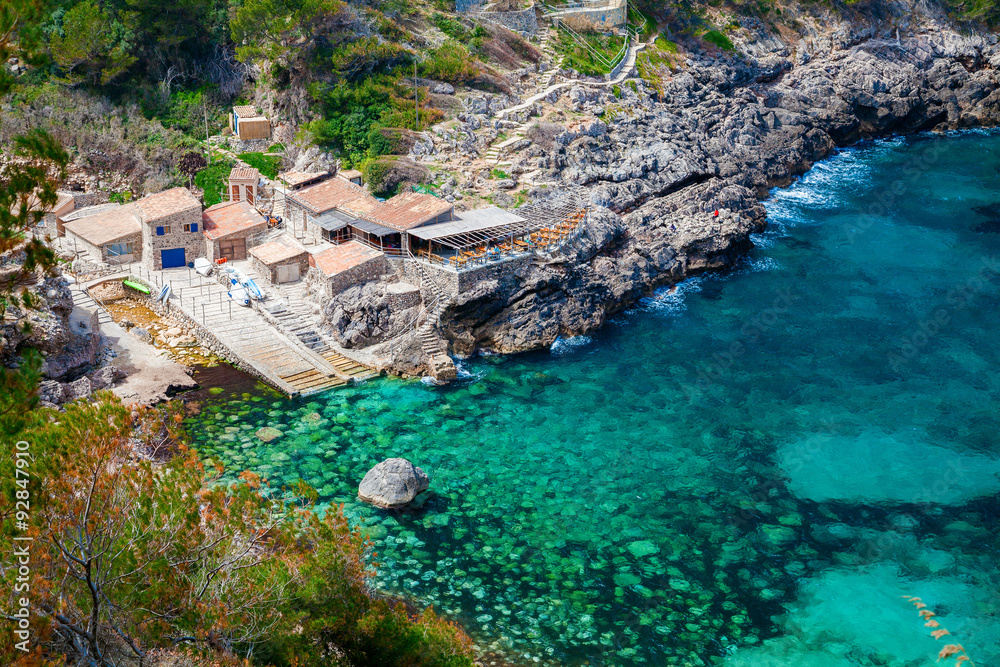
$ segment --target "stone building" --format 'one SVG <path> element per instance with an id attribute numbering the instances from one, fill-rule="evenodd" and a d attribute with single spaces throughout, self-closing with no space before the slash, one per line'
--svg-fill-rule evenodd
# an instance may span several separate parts
<path id="1" fill-rule="evenodd" d="M 405 192 L 380 203 L 365 214 L 365 218 L 387 228 L 392 234 L 382 234 L 377 238 L 367 233 L 360 236 L 361 240 L 392 254 L 406 254 L 410 241 L 408 232 L 414 228 L 446 222 L 453 219 L 454 205 L 445 200 L 429 194 L 414 192 Z"/>
<path id="2" fill-rule="evenodd" d="M 377 207 L 380 203 L 363 188 L 344 179 L 331 178 L 285 194 L 289 210 L 284 223 L 294 229 L 303 229 L 303 237 L 311 237 L 316 241 L 325 240 L 337 243 L 351 239 L 349 225 L 358 220 L 367 212 Z"/>
<path id="3" fill-rule="evenodd" d="M 265 117 L 260 115 L 256 107 L 251 105 L 234 106 L 229 117 L 230 130 L 242 141 L 246 141 L 258 139 L 268 139 L 270 135 L 270 121 Z"/>
<path id="4" fill-rule="evenodd" d="M 63 224 L 67 245 L 76 248 L 78 252 L 85 252 L 92 260 L 110 264 L 121 264 L 138 260 L 142 251 L 142 229 L 135 203 L 106 209 Z"/>
<path id="5" fill-rule="evenodd" d="M 359 186 L 363 186 L 363 173 L 357 170 L 339 170 L 336 177 Z"/>
<path id="6" fill-rule="evenodd" d="M 295 239 L 287 235 L 282 235 L 275 240 L 252 248 L 248 251 L 254 272 L 262 277 L 272 285 L 297 281 L 306 274 L 309 268 L 309 255 L 305 248 Z"/>
<path id="7" fill-rule="evenodd" d="M 322 299 L 329 299 L 350 286 L 374 280 L 389 271 L 388 262 L 384 254 L 357 241 L 351 241 L 330 248 L 310 256 L 307 280 L 314 293 L 321 295 Z"/>
<path id="8" fill-rule="evenodd" d="M 202 204 L 186 188 L 178 187 L 139 199 L 135 204 L 140 215 L 142 226 L 142 262 L 150 271 L 185 266 L 196 258 L 205 256 L 205 238 L 200 232 L 202 217 Z"/>
<path id="9" fill-rule="evenodd" d="M 258 185 L 260 181 L 260 174 L 258 170 L 254 168 L 241 166 L 236 166 L 231 170 L 228 181 L 229 195 L 229 200 L 234 202 L 245 201 L 252 205 L 257 201 L 258 189 Z"/>
<path id="10" fill-rule="evenodd" d="M 218 203 L 202 212 L 203 233 L 206 243 L 206 257 L 213 262 L 224 257 L 227 261 L 246 260 L 248 248 L 253 247 L 253 237 L 267 232 L 267 224 L 263 217 L 246 201 Z"/>

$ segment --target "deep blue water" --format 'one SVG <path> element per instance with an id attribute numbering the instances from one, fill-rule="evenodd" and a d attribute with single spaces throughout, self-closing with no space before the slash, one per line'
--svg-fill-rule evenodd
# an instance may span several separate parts
<path id="1" fill-rule="evenodd" d="M 855 147 L 827 160 L 767 202 L 770 225 L 749 257 L 734 271 L 698 277 L 649 298 L 592 337 L 560 341 L 551 352 L 465 361 L 465 380 L 446 388 L 386 379 L 303 402 L 232 394 L 209 400 L 191 430 L 203 455 L 226 462 L 233 475 L 248 466 L 279 484 L 302 477 L 318 488 L 322 502 L 345 502 L 348 514 L 368 529 L 379 549 L 381 589 L 434 607 L 466 624 L 480 645 L 524 661 L 577 665 L 695 664 L 830 666 L 931 664 L 940 646 L 900 595 L 920 595 L 981 666 L 1000 659 L 1000 571 L 998 565 L 1000 350 L 1000 137 L 986 133 L 893 140 Z M 382 513 L 355 501 L 356 485 L 371 466 L 389 456 L 405 456 L 430 473 L 433 496 L 421 511 L 409 514 Z M 253 433 L 269 424 L 285 435 L 265 445 Z"/>

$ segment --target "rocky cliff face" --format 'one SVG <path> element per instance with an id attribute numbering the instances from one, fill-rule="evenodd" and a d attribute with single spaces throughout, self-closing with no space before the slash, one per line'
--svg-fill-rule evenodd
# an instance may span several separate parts
<path id="1" fill-rule="evenodd" d="M 519 144 L 510 171 L 516 175 L 531 172 L 551 189 L 571 185 L 587 187 L 594 209 L 580 238 L 550 257 L 540 257 L 497 280 L 485 281 L 455 300 L 441 318 L 441 329 L 453 353 L 462 356 L 481 350 L 513 352 L 549 346 L 557 337 L 583 334 L 602 325 L 610 314 L 634 303 L 655 288 L 706 270 L 730 266 L 751 247 L 750 234 L 767 224 L 762 203 L 771 188 L 784 185 L 838 148 L 864 139 L 900 133 L 994 125 L 1000 112 L 1000 52 L 995 35 L 956 30 L 936 2 L 871 0 L 860 9 L 849 7 L 837 13 L 815 8 L 801 18 L 797 32 L 776 34 L 752 19 L 744 23 L 738 56 L 701 56 L 655 84 L 638 79 L 613 91 L 610 86 L 580 86 L 552 93 L 546 102 L 560 100 L 563 129 L 553 137 L 550 126 Z M 338 320 L 345 331 L 385 329 L 360 308 L 341 302 Z M 479 122 L 488 122 L 489 108 Z"/>
<path id="2" fill-rule="evenodd" d="M 99 338 L 89 331 L 77 332 L 72 329 L 70 316 L 74 308 L 72 296 L 66 280 L 61 276 L 44 277 L 35 275 L 32 279 L 37 281 L 25 290 L 30 294 L 30 307 L 25 307 L 21 302 L 8 304 L 0 329 L 0 363 L 6 366 L 15 366 L 23 350 L 30 347 L 40 351 L 44 358 L 43 373 L 45 377 L 54 380 L 69 380 L 90 369 L 94 362 L 98 350 Z M 12 266 L 23 261 L 23 253 L 16 252 L 0 260 L 0 266 Z"/>
<path id="3" fill-rule="evenodd" d="M 441 320 L 456 353 L 468 354 L 478 349 L 510 352 L 548 346 L 558 337 L 585 333 L 601 325 L 610 313 L 628 306 L 655 287 L 706 270 L 730 265 L 751 246 L 749 234 L 765 225 L 765 211 L 759 202 L 773 186 L 785 185 L 837 148 L 866 138 L 931 129 L 951 129 L 995 124 L 1000 104 L 996 67 L 1000 67 L 1000 53 L 994 36 L 960 36 L 932 3 L 896 3 L 871 7 L 869 13 L 846 18 L 830 16 L 827 31 L 815 30 L 792 45 L 780 40 L 747 42 L 740 57 L 692 61 L 657 90 L 647 83 L 621 87 L 621 101 L 601 89 L 572 88 L 569 98 L 575 110 L 590 115 L 568 127 L 544 156 L 514 162 L 514 172 L 542 167 L 554 181 L 589 186 L 598 214 L 591 216 L 584 240 L 549 260 L 538 260 L 507 281 L 462 296 Z M 610 103 L 627 110 L 607 123 L 598 118 Z M 901 22 L 884 17 L 904 17 L 898 42 L 895 34 Z"/>

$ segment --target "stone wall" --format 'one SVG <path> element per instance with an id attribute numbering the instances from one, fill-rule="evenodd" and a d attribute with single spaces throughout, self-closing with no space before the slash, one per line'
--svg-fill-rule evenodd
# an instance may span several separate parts
<path id="1" fill-rule="evenodd" d="M 481 12 L 476 16 L 480 20 L 500 25 L 523 36 L 528 36 L 535 35 L 538 31 L 537 19 L 534 5 L 530 8 L 518 11 L 506 12 Z"/>
<path id="2" fill-rule="evenodd" d="M 571 18 L 581 18 L 593 23 L 599 28 L 605 30 L 610 30 L 624 26 L 627 20 L 625 0 L 615 0 L 609 4 L 601 6 L 587 6 L 571 9 L 561 10 L 551 17 L 557 26 L 560 19 Z"/>
<path id="3" fill-rule="evenodd" d="M 220 241 L 229 240 L 240 238 L 246 239 L 246 249 L 248 250 L 256 245 L 255 240 L 260 237 L 262 232 L 266 231 L 266 227 L 243 230 L 231 233 L 222 238 L 212 240 L 205 237 L 206 253 L 206 257 L 212 262 L 221 257 Z"/>
<path id="4" fill-rule="evenodd" d="M 315 267 L 310 267 L 306 276 L 306 280 L 312 291 L 322 299 L 328 300 L 337 294 L 352 286 L 379 279 L 390 271 L 385 256 L 381 255 L 329 277 Z"/>
<path id="5" fill-rule="evenodd" d="M 94 245 L 85 240 L 71 231 L 67 230 L 66 237 L 70 246 L 75 248 L 79 252 L 86 252 L 93 261 L 104 262 L 103 248 Z"/>
<path id="6" fill-rule="evenodd" d="M 502 282 L 508 276 L 514 274 L 533 260 L 534 255 L 526 255 L 498 263 L 485 265 L 458 272 L 453 270 L 421 262 L 421 267 L 426 271 L 439 288 L 451 296 L 456 296 L 473 290 L 481 283 L 488 281 L 495 281 Z M 433 294 L 428 293 L 428 288 L 422 278 L 420 271 L 415 265 L 416 260 L 404 264 L 404 276 L 408 281 L 421 286 L 426 303 L 434 299 Z"/>
<path id="7" fill-rule="evenodd" d="M 200 205 L 167 216 L 142 221 L 142 262 L 149 270 L 161 270 L 162 266 L 161 250 L 166 249 L 185 248 L 185 262 L 190 264 L 194 259 L 206 256 L 206 243 L 201 228 L 202 224 L 201 209 Z M 198 232 L 183 232 L 183 224 L 198 225 Z M 170 232 L 159 237 L 156 232 L 157 227 L 170 227 Z"/>
<path id="8" fill-rule="evenodd" d="M 269 266 L 263 263 L 256 257 L 248 254 L 254 273 L 260 276 L 272 286 L 277 284 L 277 270 L 278 266 L 298 265 L 300 279 L 306 279 L 309 270 L 308 253 L 304 253 L 290 259 L 281 261 Z"/>

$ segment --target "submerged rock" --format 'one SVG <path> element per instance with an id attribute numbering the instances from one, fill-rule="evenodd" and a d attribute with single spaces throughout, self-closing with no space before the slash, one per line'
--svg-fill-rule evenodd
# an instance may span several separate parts
<path id="1" fill-rule="evenodd" d="M 365 476 L 359 486 L 358 499 L 383 509 L 394 509 L 401 508 L 412 502 L 417 495 L 429 488 L 429 476 L 421 469 L 404 458 L 390 458 L 376 465 Z"/>
<path id="2" fill-rule="evenodd" d="M 257 438 L 266 443 L 270 442 L 280 437 L 284 434 L 274 427 L 263 427 L 256 432 Z"/>

